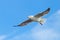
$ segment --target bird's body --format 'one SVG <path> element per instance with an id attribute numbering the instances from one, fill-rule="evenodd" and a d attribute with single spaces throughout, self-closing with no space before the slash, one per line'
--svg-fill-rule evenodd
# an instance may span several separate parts
<path id="1" fill-rule="evenodd" d="M 46 19 L 41 17 L 39 18 L 33 16 L 29 16 L 27 17 L 35 22 L 39 22 L 41 24 L 45 23 Z"/>
<path id="2" fill-rule="evenodd" d="M 38 21 L 39 18 L 37 18 L 33 16 L 28 16 L 28 18 L 34 21 Z"/>
<path id="3" fill-rule="evenodd" d="M 25 21 L 18 25 L 19 26 L 24 26 L 31 22 L 39 22 L 41 25 L 45 23 L 46 20 L 44 20 L 46 19 L 41 17 L 44 16 L 46 13 L 47 15 L 50 10 L 50 8 L 47 9 L 47 10 L 34 16 L 28 16 L 29 19 Z"/>

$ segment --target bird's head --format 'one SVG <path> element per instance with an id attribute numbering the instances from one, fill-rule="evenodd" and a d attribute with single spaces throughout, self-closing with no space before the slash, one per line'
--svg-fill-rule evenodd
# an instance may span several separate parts
<path id="1" fill-rule="evenodd" d="M 33 16 L 28 16 L 28 18 L 33 18 Z"/>

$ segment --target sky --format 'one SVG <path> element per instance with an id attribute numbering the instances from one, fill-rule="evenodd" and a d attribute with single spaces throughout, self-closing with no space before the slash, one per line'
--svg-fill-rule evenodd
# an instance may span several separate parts
<path id="1" fill-rule="evenodd" d="M 0 0 L 0 40 L 60 40 L 60 6 L 59 3 L 60 5 L 60 0 Z M 19 24 L 25 20 L 29 19 L 27 17 L 30 15 L 35 15 L 40 12 L 42 12 L 48 8 L 51 8 L 50 12 L 48 12 L 50 13 L 46 15 L 43 17 L 47 19 L 46 23 L 45 21 L 45 24 L 42 25 L 42 26 L 38 23 L 33 22 L 23 27 L 12 27 Z"/>

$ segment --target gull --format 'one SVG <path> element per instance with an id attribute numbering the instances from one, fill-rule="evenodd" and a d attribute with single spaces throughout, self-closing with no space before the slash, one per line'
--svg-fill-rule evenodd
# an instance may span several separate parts
<path id="1" fill-rule="evenodd" d="M 37 14 L 38 15 L 32 16 L 28 16 L 29 19 L 17 25 L 18 26 L 24 26 L 28 24 L 29 23 L 33 22 L 37 22 L 41 24 L 42 25 L 45 23 L 46 19 L 41 17 L 44 16 L 46 13 L 47 15 L 50 10 L 50 8 L 49 8 L 47 9 L 46 10 L 42 12 Z"/>

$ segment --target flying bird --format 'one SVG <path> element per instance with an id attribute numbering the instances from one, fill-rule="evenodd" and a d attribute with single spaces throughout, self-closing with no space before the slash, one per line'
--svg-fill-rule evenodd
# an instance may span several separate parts
<path id="1" fill-rule="evenodd" d="M 50 8 L 46 9 L 46 10 L 42 12 L 37 14 L 38 15 L 32 16 L 28 16 L 29 19 L 17 25 L 18 26 L 24 26 L 28 24 L 29 23 L 33 22 L 37 22 L 41 24 L 42 26 L 45 22 L 45 18 L 42 18 L 42 15 L 43 17 L 46 13 L 47 15 L 50 10 Z"/>

